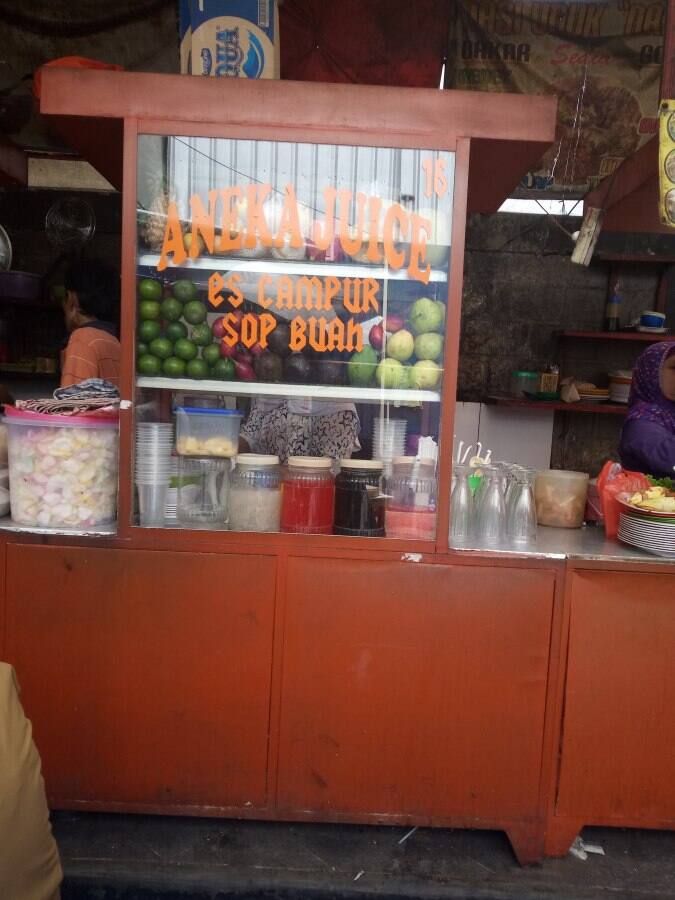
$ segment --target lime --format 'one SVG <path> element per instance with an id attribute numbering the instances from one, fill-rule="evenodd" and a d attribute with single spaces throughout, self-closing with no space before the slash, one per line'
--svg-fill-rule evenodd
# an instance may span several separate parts
<path id="1" fill-rule="evenodd" d="M 136 349 L 136 353 L 137 359 L 144 355 L 149 353 L 149 349 L 148 344 L 143 342 L 139 342 Z"/>
<path id="2" fill-rule="evenodd" d="M 162 285 L 160 281 L 154 279 L 142 278 L 138 284 L 138 295 L 143 300 L 160 301 L 162 294 Z"/>
<path id="3" fill-rule="evenodd" d="M 166 326 L 165 333 L 167 338 L 173 342 L 188 336 L 188 330 L 184 323 L 180 322 L 172 321 Z"/>
<path id="4" fill-rule="evenodd" d="M 179 378 L 185 376 L 185 362 L 177 357 L 173 356 L 165 360 L 162 364 L 162 371 L 163 375 L 173 378 Z"/>
<path id="5" fill-rule="evenodd" d="M 199 379 L 206 378 L 209 373 L 209 368 L 206 362 L 202 359 L 193 359 L 188 362 L 186 368 L 186 374 L 188 378 Z"/>
<path id="6" fill-rule="evenodd" d="M 205 322 L 207 314 L 205 305 L 201 301 L 193 300 L 186 303 L 183 309 L 183 316 L 186 322 L 195 325 Z"/>
<path id="7" fill-rule="evenodd" d="M 180 279 L 173 284 L 172 289 L 173 296 L 182 303 L 186 303 L 195 299 L 198 293 L 196 285 L 190 279 Z"/>
<path id="8" fill-rule="evenodd" d="M 195 359 L 197 355 L 197 346 L 190 340 L 182 338 L 175 342 L 174 351 L 175 356 L 186 361 Z"/>
<path id="9" fill-rule="evenodd" d="M 139 373 L 148 376 L 157 376 L 161 374 L 162 368 L 162 364 L 160 359 L 153 355 L 146 353 L 138 358 L 137 367 Z"/>
<path id="10" fill-rule="evenodd" d="M 161 330 L 159 322 L 152 320 L 146 320 L 139 323 L 137 331 L 137 335 L 139 340 L 145 343 L 149 343 L 156 338 L 160 336 Z"/>
<path id="11" fill-rule="evenodd" d="M 206 347 L 211 344 L 213 339 L 210 326 L 205 322 L 192 327 L 191 339 L 197 346 Z"/>
<path id="12" fill-rule="evenodd" d="M 215 379 L 228 381 L 230 380 L 234 380 L 235 374 L 235 369 L 233 361 L 228 358 L 221 358 L 216 361 L 210 369 L 210 373 Z"/>
<path id="13" fill-rule="evenodd" d="M 163 319 L 170 322 L 177 321 L 181 316 L 183 308 L 182 304 L 178 300 L 173 297 L 169 297 L 161 302 L 161 314 Z"/>
<path id="14" fill-rule="evenodd" d="M 173 344 L 167 337 L 159 337 L 150 342 L 150 353 L 161 360 L 167 359 L 173 355 Z"/>
<path id="15" fill-rule="evenodd" d="M 143 320 L 155 320 L 159 319 L 161 310 L 160 303 L 154 300 L 142 300 L 138 303 L 139 317 Z"/>
<path id="16" fill-rule="evenodd" d="M 220 358 L 220 350 L 218 344 L 213 343 L 203 348 L 202 353 L 202 357 L 209 366 L 213 366 Z"/>

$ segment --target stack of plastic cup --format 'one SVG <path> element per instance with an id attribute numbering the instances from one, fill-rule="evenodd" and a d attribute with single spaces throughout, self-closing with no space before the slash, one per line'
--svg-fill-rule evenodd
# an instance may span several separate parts
<path id="1" fill-rule="evenodd" d="M 135 479 L 138 495 L 140 525 L 145 526 L 164 526 L 170 479 L 172 470 L 173 432 L 173 425 L 169 423 L 141 422 L 136 427 Z"/>
<path id="2" fill-rule="evenodd" d="M 391 474 L 393 459 L 405 456 L 405 447 L 407 423 L 405 419 L 393 419 L 381 417 L 374 420 L 373 447 L 373 458 L 383 460 L 384 474 Z"/>

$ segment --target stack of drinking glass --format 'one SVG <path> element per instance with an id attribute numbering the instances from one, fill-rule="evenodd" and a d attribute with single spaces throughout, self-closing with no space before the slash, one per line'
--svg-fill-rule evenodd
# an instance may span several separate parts
<path id="1" fill-rule="evenodd" d="M 173 436 L 173 427 L 171 423 L 139 422 L 136 427 L 135 481 L 138 494 L 140 525 L 145 526 L 164 526 L 172 464 Z"/>
<path id="2" fill-rule="evenodd" d="M 451 500 L 449 540 L 451 545 L 458 547 L 470 544 L 496 547 L 512 543 L 523 544 L 536 540 L 537 530 L 537 520 L 534 493 L 534 483 L 537 473 L 535 469 L 506 462 L 496 462 L 490 465 L 482 465 L 477 468 L 466 465 L 454 465 L 453 470 L 453 483 Z M 476 474 L 480 475 L 477 486 L 475 486 Z"/>

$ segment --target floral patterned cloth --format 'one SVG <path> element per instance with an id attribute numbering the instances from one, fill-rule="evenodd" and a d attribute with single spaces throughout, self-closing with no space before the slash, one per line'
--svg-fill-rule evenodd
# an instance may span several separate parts
<path id="1" fill-rule="evenodd" d="M 323 414 L 302 415 L 289 409 L 289 402 L 285 400 L 268 409 L 254 405 L 241 430 L 241 436 L 248 444 L 252 452 L 278 455 L 283 463 L 291 456 L 325 456 L 337 459 L 350 457 L 354 451 L 360 449 L 359 439 L 360 423 L 355 410 L 343 409 Z"/>

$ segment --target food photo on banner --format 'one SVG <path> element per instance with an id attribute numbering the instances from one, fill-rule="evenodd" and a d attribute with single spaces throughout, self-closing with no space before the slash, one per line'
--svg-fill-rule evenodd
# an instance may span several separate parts
<path id="1" fill-rule="evenodd" d="M 537 169 L 529 173 L 521 186 L 537 190 L 567 191 L 581 196 L 613 172 L 656 133 L 665 15 L 665 2 L 641 3 L 625 1 L 578 3 L 500 2 L 493 0 L 478 0 L 457 5 L 451 28 L 450 52 L 446 72 L 446 88 L 534 94 L 555 93 L 559 98 L 557 138 Z"/>

